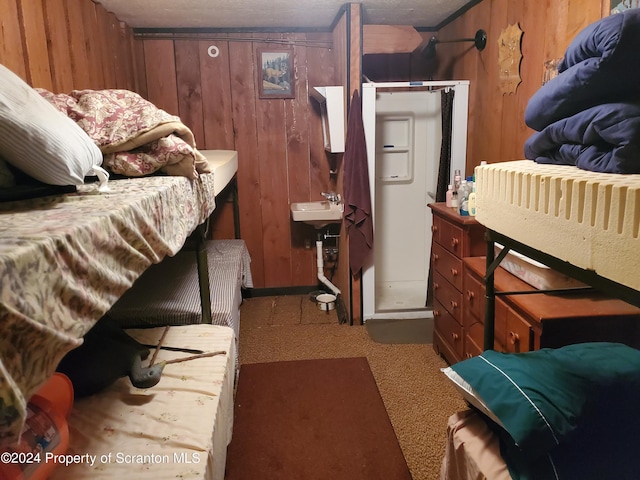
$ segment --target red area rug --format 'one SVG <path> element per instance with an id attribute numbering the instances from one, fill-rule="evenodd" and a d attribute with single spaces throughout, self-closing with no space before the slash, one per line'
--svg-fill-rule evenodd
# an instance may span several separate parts
<path id="1" fill-rule="evenodd" d="M 236 394 L 233 438 L 228 450 L 225 480 L 411 480 L 411 476 L 366 358 L 349 358 L 293 361 L 242 365 Z"/>

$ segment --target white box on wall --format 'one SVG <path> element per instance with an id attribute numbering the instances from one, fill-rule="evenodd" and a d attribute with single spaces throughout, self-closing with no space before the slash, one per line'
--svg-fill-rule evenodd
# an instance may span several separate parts
<path id="1" fill-rule="evenodd" d="M 344 152 L 345 144 L 345 109 L 344 90 L 343 86 L 324 86 L 320 87 L 314 87 L 311 91 L 311 96 L 319 102 L 321 107 L 323 135 L 324 140 L 325 150 L 332 153 L 339 153 Z"/>

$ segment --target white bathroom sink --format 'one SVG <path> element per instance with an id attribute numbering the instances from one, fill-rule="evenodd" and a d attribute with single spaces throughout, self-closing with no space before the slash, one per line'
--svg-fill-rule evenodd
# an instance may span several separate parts
<path id="1" fill-rule="evenodd" d="M 291 214 L 294 221 L 301 221 L 319 228 L 331 223 L 339 223 L 342 218 L 344 207 L 342 203 L 335 204 L 328 201 L 316 201 L 312 202 L 299 202 L 290 204 Z"/>

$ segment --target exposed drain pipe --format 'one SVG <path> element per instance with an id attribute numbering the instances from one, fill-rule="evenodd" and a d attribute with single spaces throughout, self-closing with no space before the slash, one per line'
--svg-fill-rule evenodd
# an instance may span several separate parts
<path id="1" fill-rule="evenodd" d="M 324 273 L 323 247 L 323 242 L 320 240 L 316 240 L 317 254 L 317 276 L 318 280 L 326 286 L 337 296 L 341 294 L 341 291 L 332 283 L 327 279 Z"/>

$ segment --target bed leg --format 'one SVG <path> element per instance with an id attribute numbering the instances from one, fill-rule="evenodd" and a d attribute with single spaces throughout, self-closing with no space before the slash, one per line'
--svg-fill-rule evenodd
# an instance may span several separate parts
<path id="1" fill-rule="evenodd" d="M 205 233 L 199 226 L 196 235 L 196 258 L 199 282 L 202 314 L 201 323 L 212 324 L 211 302 L 209 278 L 208 261 L 208 256 L 205 239 Z"/>
<path id="2" fill-rule="evenodd" d="M 486 236 L 486 242 L 487 246 L 486 259 L 485 294 L 485 308 L 484 331 L 484 350 L 494 350 L 495 325 L 495 297 L 494 274 L 495 269 L 494 262 L 494 242 L 488 230 Z"/>

